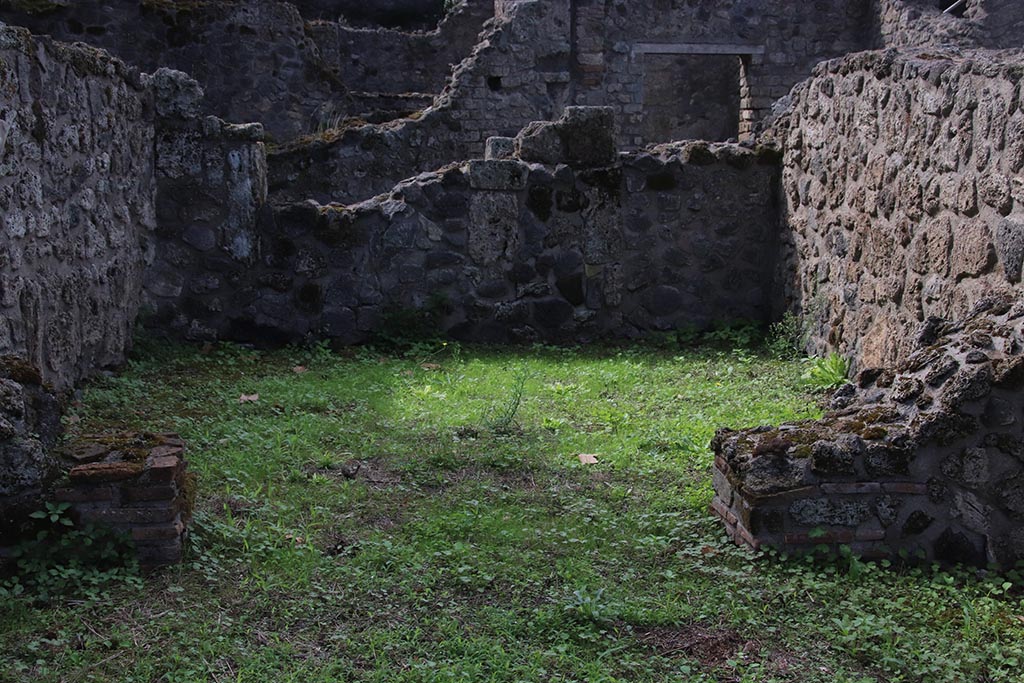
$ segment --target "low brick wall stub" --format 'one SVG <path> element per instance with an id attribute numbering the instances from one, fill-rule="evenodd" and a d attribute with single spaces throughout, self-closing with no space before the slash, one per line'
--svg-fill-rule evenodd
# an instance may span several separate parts
<path id="1" fill-rule="evenodd" d="M 122 532 L 131 537 L 141 567 L 154 567 L 181 562 L 195 495 L 194 475 L 188 474 L 184 443 L 176 434 L 131 434 L 85 437 L 77 441 L 62 454 L 74 464 L 52 494 L 54 502 L 69 503 L 72 517 L 77 525 L 93 525 Z"/>
<path id="2" fill-rule="evenodd" d="M 983 300 L 969 317 L 957 324 L 932 319 L 919 330 L 917 350 L 895 370 L 867 369 L 833 398 L 833 409 L 821 420 L 735 431 L 721 429 L 711 444 L 715 452 L 713 512 L 723 520 L 730 536 L 739 544 L 806 553 L 823 544 L 835 549 L 844 544 L 861 557 L 878 558 L 905 555 L 943 562 L 1011 567 L 1024 558 L 1024 324 L 1024 304 L 1005 297 Z"/>
<path id="3" fill-rule="evenodd" d="M 126 433 L 85 436 L 62 445 L 61 398 L 30 363 L 13 356 L 0 356 L 0 564 L 12 558 L 13 549 L 40 530 L 35 516 L 48 503 L 67 503 L 71 519 L 79 529 L 91 525 L 125 533 L 133 542 L 140 565 L 148 568 L 180 562 L 195 495 L 195 477 L 187 471 L 184 442 L 175 434 Z"/>

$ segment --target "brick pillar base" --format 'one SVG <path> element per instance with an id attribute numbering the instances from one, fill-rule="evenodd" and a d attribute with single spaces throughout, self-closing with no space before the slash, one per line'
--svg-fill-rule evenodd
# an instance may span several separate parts
<path id="1" fill-rule="evenodd" d="M 68 472 L 66 481 L 54 493 L 54 501 L 70 503 L 72 516 L 76 523 L 101 525 L 128 534 L 134 543 L 140 565 L 149 568 L 180 563 L 194 499 L 194 476 L 186 471 L 185 444 L 176 434 L 133 434 L 84 437 L 67 449 L 65 455 L 74 464 Z"/>

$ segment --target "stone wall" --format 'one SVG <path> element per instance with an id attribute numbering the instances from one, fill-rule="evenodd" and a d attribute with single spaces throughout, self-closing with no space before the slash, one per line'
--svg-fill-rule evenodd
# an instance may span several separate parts
<path id="1" fill-rule="evenodd" d="M 794 89 L 791 113 L 778 124 L 786 144 L 783 183 L 789 238 L 784 254 L 785 301 L 802 309 L 812 324 L 814 350 L 836 348 L 867 366 L 890 365 L 907 354 L 913 329 L 929 316 L 960 318 L 983 296 L 998 291 L 1019 291 L 1024 251 L 1024 115 L 1020 101 L 1021 59 L 1020 52 L 928 52 L 866 52 L 821 65 L 810 80 Z"/>
<path id="2" fill-rule="evenodd" d="M 585 129 L 581 144 L 567 143 L 564 156 L 540 164 L 511 159 L 476 160 L 423 175 L 396 186 L 389 194 L 352 206 L 304 201 L 279 206 L 261 218 L 255 259 L 211 261 L 209 272 L 190 272 L 187 287 L 150 294 L 161 320 L 172 320 L 177 332 L 199 338 L 225 338 L 261 343 L 297 342 L 314 337 L 352 343 L 395 325 L 421 321 L 429 331 L 477 341 L 578 341 L 606 337 L 634 337 L 646 332 L 738 320 L 767 321 L 771 307 L 769 282 L 778 235 L 776 215 L 777 156 L 770 152 L 729 145 L 686 144 L 616 157 L 610 130 Z M 205 263 L 198 247 L 181 236 L 158 250 L 163 254 L 190 253 L 194 263 Z M 555 149 L 542 127 L 531 127 L 538 149 Z"/>
<path id="3" fill-rule="evenodd" d="M 44 12 L 21 12 L 0 7 L 0 19 L 64 41 L 83 41 L 104 49 L 149 73 L 165 66 L 188 73 L 202 84 L 206 95 L 206 112 L 231 121 L 262 123 L 271 136 L 284 141 L 321 130 L 349 116 L 374 117 L 379 94 L 428 94 L 426 104 L 443 89 L 453 66 L 470 54 L 485 21 L 494 15 L 494 0 L 468 0 L 437 23 L 440 16 L 432 11 L 434 30 L 419 32 L 353 27 L 337 19 L 340 12 L 332 12 L 332 20 L 306 20 L 325 13 L 311 6 L 317 3 L 291 3 L 274 0 L 181 2 L 146 0 L 113 4 L 96 0 L 86 0 Z M 408 114 L 424 106 L 422 97 L 413 101 L 413 108 L 388 112 L 391 116 Z"/>
<path id="4" fill-rule="evenodd" d="M 0 9 L 0 20 L 30 28 L 36 34 L 48 34 L 63 41 L 86 41 L 149 73 L 165 67 L 183 71 L 200 81 L 205 89 L 207 112 L 233 122 L 262 122 L 270 133 L 280 139 L 289 139 L 316 129 L 319 113 L 327 102 L 347 113 L 346 88 L 324 63 L 301 15 L 292 4 L 272 0 L 177 2 L 166 0 L 146 0 L 112 3 L 101 0 L 81 0 L 50 12 L 26 13 Z"/>
<path id="5" fill-rule="evenodd" d="M 157 307 L 155 300 L 176 299 L 219 290 L 234 270 L 254 264 L 259 258 L 259 239 L 256 228 L 261 212 L 266 211 L 267 169 L 261 124 L 229 124 L 215 117 L 201 115 L 202 88 L 185 74 L 164 69 L 153 76 L 158 116 L 155 151 L 156 198 L 158 227 L 148 252 L 143 294 L 145 323 L 152 327 L 177 328 L 195 312 Z M 224 305 L 212 300 L 209 305 Z"/>
<path id="6" fill-rule="evenodd" d="M 412 33 L 378 28 L 354 28 L 339 22 L 318 21 L 308 24 L 309 35 L 316 42 L 326 67 L 350 90 L 357 101 L 352 106 L 352 113 L 361 115 L 374 111 L 357 100 L 366 98 L 362 93 L 422 93 L 436 95 L 443 90 L 453 68 L 471 53 L 487 20 L 494 16 L 494 0 L 468 0 L 449 14 L 433 31 Z"/>
<path id="7" fill-rule="evenodd" d="M 980 300 L 967 318 L 954 325 L 933 317 L 917 331 L 916 350 L 894 371 L 871 368 L 860 372 L 856 387 L 848 385 L 833 398 L 833 410 L 822 420 L 740 431 L 721 430 L 715 438 L 714 500 L 712 506 L 735 541 L 757 547 L 763 545 L 805 553 L 823 545 L 836 552 L 844 545 L 863 558 L 897 557 L 979 565 L 990 563 L 1012 569 L 1024 556 L 1024 304 L 1009 297 Z"/>
<path id="8" fill-rule="evenodd" d="M 572 0 L 574 94 L 571 101 L 579 105 L 615 105 L 619 111 L 620 144 L 627 147 L 665 141 L 644 136 L 648 102 L 644 92 L 645 57 L 660 53 L 742 55 L 744 66 L 741 133 L 748 134 L 754 122 L 761 119 L 774 101 L 807 76 L 817 62 L 866 48 L 871 18 L 869 4 L 863 0 L 832 0 L 813 2 L 774 2 L 767 0 L 739 0 L 638 2 L 623 0 Z M 723 91 L 736 86 L 731 77 L 719 84 Z M 696 100 L 697 108 L 705 104 Z"/>
<path id="9" fill-rule="evenodd" d="M 6 556 L 2 549 L 16 544 L 30 515 L 42 507 L 41 499 L 48 487 L 59 475 L 61 469 L 59 461 L 51 452 L 61 435 L 61 413 L 57 396 L 45 386 L 38 371 L 23 360 L 12 356 L 0 356 L 0 565 Z"/>
<path id="10" fill-rule="evenodd" d="M 448 86 L 430 108 L 413 118 L 377 125 L 356 126 L 329 131 L 310 140 L 272 150 L 270 158 L 270 188 L 275 204 L 313 199 L 321 203 L 354 203 L 390 190 L 397 183 L 425 171 L 470 158 L 482 157 L 486 138 L 495 135 L 513 136 L 530 121 L 555 119 L 568 102 L 570 75 L 570 30 L 568 6 L 563 2 L 543 0 L 515 4 L 504 8 L 500 20 L 487 31 L 471 56 L 455 68 Z"/>
<path id="11" fill-rule="evenodd" d="M 664 55 L 648 54 L 643 59 L 643 126 L 642 139 L 663 141 L 693 139 L 725 141 L 738 138 L 741 113 L 741 59 L 735 56 L 719 55 Z"/>
<path id="12" fill-rule="evenodd" d="M 386 27 L 404 30 L 429 30 L 436 26 L 439 21 L 444 18 L 445 0 L 290 0 L 307 19 L 322 19 L 336 22 L 342 16 L 345 22 L 355 26 Z"/>
<path id="13" fill-rule="evenodd" d="M 122 363 L 139 305 L 144 243 L 155 224 L 151 98 L 137 73 L 93 48 L 56 43 L 0 24 L 0 230 L 0 353 L 21 355 L 41 369 L 44 379 L 64 388 L 97 369 Z"/>
<path id="14" fill-rule="evenodd" d="M 960 45 L 976 47 L 979 37 L 979 26 L 966 18 L 943 13 L 937 0 L 875 0 L 874 48 L 905 48 Z"/>
<path id="15" fill-rule="evenodd" d="M 566 105 L 611 106 L 616 110 L 620 147 L 633 148 L 680 134 L 748 134 L 776 98 L 786 94 L 819 60 L 862 48 L 869 38 L 868 4 L 862 0 L 832 0 L 822 3 L 770 3 L 763 0 L 735 0 L 725 4 L 718 2 L 627 3 L 620 0 L 505 0 L 496 6 L 497 20 L 470 57 L 457 67 L 446 89 L 433 105 L 415 118 L 376 126 L 351 127 L 280 149 L 271 158 L 271 191 L 276 201 L 313 200 L 351 203 L 385 191 L 401 180 L 454 161 L 481 156 L 486 137 L 512 135 L 530 121 L 556 118 Z M 721 59 L 743 59 L 739 83 L 732 70 L 721 70 L 721 83 L 708 83 L 707 74 L 670 75 L 650 53 L 677 48 L 687 54 L 709 50 Z M 644 96 L 645 67 L 654 63 L 651 86 L 673 77 L 681 100 L 696 110 L 667 121 L 665 107 Z M 737 113 L 733 100 L 739 99 L 736 125 L 705 126 L 710 118 Z"/>
<path id="16" fill-rule="evenodd" d="M 969 0 L 963 13 L 944 14 L 935 0 L 874 0 L 875 27 L 874 48 L 895 47 L 902 48 L 951 46 L 1002 49 L 1024 46 L 1024 4 L 1010 0 Z"/>

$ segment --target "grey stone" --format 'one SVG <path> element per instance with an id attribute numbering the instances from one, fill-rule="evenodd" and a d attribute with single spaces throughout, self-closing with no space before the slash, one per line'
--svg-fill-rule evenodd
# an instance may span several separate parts
<path id="1" fill-rule="evenodd" d="M 607 166 L 615 163 L 617 153 L 614 110 L 610 107 L 566 107 L 561 118 L 553 122 L 534 122 L 522 130 L 516 138 L 515 156 L 525 161 L 555 165 L 561 163 L 579 167 Z"/>
<path id="2" fill-rule="evenodd" d="M 515 157 L 524 161 L 552 165 L 565 163 L 567 154 L 562 139 L 554 125 L 546 122 L 534 122 L 523 129 L 515 139 Z"/>
<path id="3" fill-rule="evenodd" d="M 811 452 L 811 465 L 813 472 L 821 474 L 856 474 L 855 457 L 856 453 L 831 441 L 819 440 L 812 445 Z"/>
<path id="4" fill-rule="evenodd" d="M 802 486 L 806 480 L 806 469 L 804 463 L 772 455 L 763 455 L 753 459 L 744 477 L 744 490 L 755 496 L 761 496 L 789 490 Z"/>
<path id="5" fill-rule="evenodd" d="M 645 307 L 655 316 L 669 316 L 679 312 L 684 304 L 684 299 L 680 290 L 675 287 L 666 285 L 662 285 L 652 289 L 646 299 Z"/>
<path id="6" fill-rule="evenodd" d="M 1007 278 L 1012 284 L 1021 282 L 1022 268 L 1024 264 L 1024 223 L 1009 218 L 1001 220 L 997 225 L 995 232 L 995 244 Z"/>
<path id="7" fill-rule="evenodd" d="M 518 243 L 518 203 L 515 195 L 506 193 L 475 194 L 471 204 L 468 243 L 469 256 L 474 262 L 484 265 L 492 264 L 514 250 Z"/>
<path id="8" fill-rule="evenodd" d="M 488 190 L 517 191 L 525 189 L 529 167 L 515 160 L 475 160 L 469 162 L 468 168 L 471 187 L 475 189 Z"/>
<path id="9" fill-rule="evenodd" d="M 208 251 L 216 247 L 217 242 L 216 235 L 213 230 L 205 226 L 195 225 L 191 225 L 187 227 L 182 236 L 183 241 L 201 251 Z"/>
<path id="10" fill-rule="evenodd" d="M 42 385 L 38 371 L 22 359 L 4 355 L 0 360 L 0 523 L 0 545 L 10 542 L 10 537 L 26 521 L 23 516 L 41 507 L 40 497 L 60 472 L 60 460 L 50 451 L 56 446 L 62 430 L 60 405 L 54 394 Z"/>
<path id="11" fill-rule="evenodd" d="M 896 522 L 898 515 L 903 503 L 903 500 L 889 496 L 886 496 L 876 499 L 874 508 L 875 514 L 882 526 L 886 528 L 890 527 Z"/>
<path id="12" fill-rule="evenodd" d="M 533 303 L 533 317 L 537 324 L 544 328 L 551 329 L 556 329 L 573 320 L 574 307 L 566 301 L 559 299 L 544 299 Z"/>
<path id="13" fill-rule="evenodd" d="M 160 68 L 150 76 L 149 83 L 153 90 L 154 96 L 154 104 L 158 115 L 169 118 L 186 119 L 194 119 L 199 115 L 204 94 L 198 82 L 187 74 L 168 68 Z"/>
<path id="14" fill-rule="evenodd" d="M 789 512 L 799 524 L 810 527 L 827 526 L 837 526 L 854 527 L 866 521 L 871 513 L 869 506 L 862 502 L 836 500 L 806 499 L 797 501 L 791 504 Z"/>
<path id="15" fill-rule="evenodd" d="M 514 158 L 515 148 L 515 138 L 497 136 L 493 136 L 486 139 L 485 150 L 485 160 L 507 160 Z"/>

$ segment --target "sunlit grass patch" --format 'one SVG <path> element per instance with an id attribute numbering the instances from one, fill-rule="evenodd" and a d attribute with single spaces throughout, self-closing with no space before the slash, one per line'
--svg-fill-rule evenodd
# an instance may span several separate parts
<path id="1" fill-rule="evenodd" d="M 177 430 L 188 440 L 190 468 L 200 476 L 198 507 L 186 563 L 147 578 L 144 587 L 118 583 L 91 601 L 8 599 L 0 609 L 0 680 L 27 681 L 704 681 L 1017 681 L 1023 661 L 1024 611 L 1016 577 L 880 567 L 848 559 L 829 565 L 757 556 L 728 544 L 705 509 L 711 497 L 709 440 L 717 427 L 771 424 L 818 415 L 814 399 L 805 393 L 800 362 L 780 362 L 750 349 L 557 348 L 497 349 L 423 343 L 402 350 L 363 348 L 336 355 L 324 347 L 261 352 L 225 345 L 202 349 L 146 343 L 124 374 L 92 383 L 73 410 L 72 430 L 86 432 L 125 428 Z"/>

